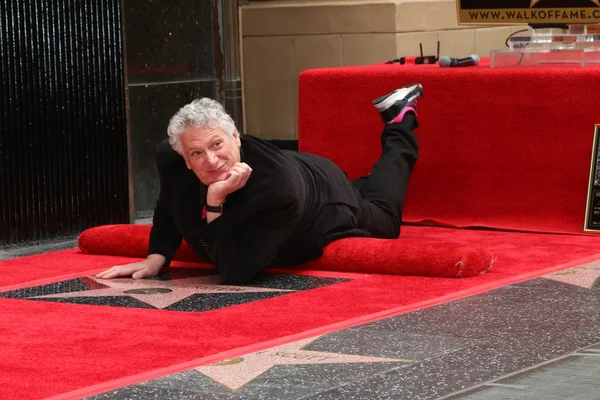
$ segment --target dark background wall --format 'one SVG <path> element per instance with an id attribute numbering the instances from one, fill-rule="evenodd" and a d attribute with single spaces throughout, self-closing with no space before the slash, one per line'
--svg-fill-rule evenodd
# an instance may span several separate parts
<path id="1" fill-rule="evenodd" d="M 1 0 L 0 8 L 0 248 L 75 236 L 85 228 L 98 225 L 130 222 L 130 212 L 127 159 L 127 143 L 121 13 L 121 0 Z"/>
<path id="2" fill-rule="evenodd" d="M 216 97 L 216 89 L 213 35 L 213 10 L 216 2 L 212 0 L 165 0 L 143 1 L 124 0 L 124 7 L 128 84 L 130 100 L 130 131 L 135 211 L 138 218 L 149 216 L 152 212 L 158 195 L 159 187 L 154 155 L 157 145 L 167 137 L 166 129 L 170 118 L 180 107 L 199 97 Z"/>
<path id="3" fill-rule="evenodd" d="M 170 117 L 181 107 L 196 98 L 206 96 L 225 102 L 223 48 L 223 6 L 237 12 L 237 3 L 224 0 L 150 0 L 141 2 L 130 0 L 3 0 L 0 5 L 0 247 L 49 241 L 60 238 L 72 238 L 87 228 L 103 224 L 126 223 L 152 215 L 159 188 L 154 149 L 167 137 L 166 130 Z"/>

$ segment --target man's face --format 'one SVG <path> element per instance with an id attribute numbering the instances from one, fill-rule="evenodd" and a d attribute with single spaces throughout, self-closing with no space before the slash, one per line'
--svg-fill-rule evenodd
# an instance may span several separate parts
<path id="1" fill-rule="evenodd" d="M 183 150 L 183 154 L 187 167 L 193 171 L 202 183 L 208 186 L 215 182 L 222 181 L 227 179 L 227 173 L 234 164 L 240 162 L 240 149 L 241 143 L 238 132 L 234 131 L 233 138 L 219 127 L 215 128 L 206 127 L 202 128 L 188 127 L 184 131 L 180 138 Z"/>

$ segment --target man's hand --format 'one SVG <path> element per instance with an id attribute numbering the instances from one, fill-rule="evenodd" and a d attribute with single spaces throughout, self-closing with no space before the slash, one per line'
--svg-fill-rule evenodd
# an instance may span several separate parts
<path id="1" fill-rule="evenodd" d="M 251 175 L 252 171 L 251 167 L 245 163 L 235 163 L 228 172 L 228 176 L 225 180 L 216 182 L 209 185 L 207 195 L 207 203 L 214 206 L 225 202 L 227 195 L 244 187 Z"/>
<path id="2" fill-rule="evenodd" d="M 123 265 L 113 267 L 96 275 L 96 278 L 103 279 L 111 279 L 117 277 L 130 276 L 134 279 L 150 278 L 156 276 L 165 263 L 166 259 L 164 256 L 157 254 L 151 254 L 144 261 Z"/>

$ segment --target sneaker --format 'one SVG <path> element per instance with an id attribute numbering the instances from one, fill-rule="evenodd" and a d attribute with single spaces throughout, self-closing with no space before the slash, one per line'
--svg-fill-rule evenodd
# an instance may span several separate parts
<path id="1" fill-rule="evenodd" d="M 373 100 L 373 104 L 379 113 L 384 123 L 391 123 L 400 122 L 405 114 L 410 111 L 416 113 L 417 101 L 423 94 L 423 89 L 421 83 L 415 83 L 396 90 L 386 95 Z"/>

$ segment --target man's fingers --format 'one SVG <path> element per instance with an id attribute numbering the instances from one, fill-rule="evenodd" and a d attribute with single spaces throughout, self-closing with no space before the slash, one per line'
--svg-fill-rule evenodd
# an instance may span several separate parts
<path id="1" fill-rule="evenodd" d="M 231 175 L 231 182 L 232 186 L 234 186 L 236 190 L 246 185 L 247 182 L 251 174 L 252 170 L 247 164 L 243 163 L 238 163 L 233 166 L 230 171 Z"/>
<path id="2" fill-rule="evenodd" d="M 113 267 L 107 270 L 101 272 L 95 275 L 96 278 L 103 279 L 107 279 L 107 277 L 112 275 L 113 273 L 114 275 L 115 270 L 121 267 L 122 266 L 113 266 Z"/>
<path id="3" fill-rule="evenodd" d="M 114 271 L 110 272 L 108 272 L 102 276 L 100 276 L 97 278 L 104 279 L 111 279 L 118 276 L 118 272 Z"/>
<path id="4" fill-rule="evenodd" d="M 227 180 L 230 187 L 234 188 L 236 187 L 236 183 L 239 177 L 239 172 L 234 170 L 230 170 L 229 173 L 230 175 L 228 179 Z"/>
<path id="5" fill-rule="evenodd" d="M 237 163 L 232 166 L 231 170 L 234 170 L 241 174 L 251 173 L 252 171 L 251 167 L 248 165 L 244 163 Z"/>
<path id="6" fill-rule="evenodd" d="M 152 271 L 148 268 L 145 268 L 141 270 L 134 273 L 133 272 L 132 278 L 135 279 L 142 279 L 146 277 L 148 277 L 152 275 Z"/>
<path id="7" fill-rule="evenodd" d="M 225 181 L 220 181 L 209 185 L 209 193 L 211 190 L 214 198 L 218 193 L 219 197 L 224 197 L 231 193 L 244 187 L 252 171 L 252 170 L 246 163 L 235 163 L 227 172 Z"/>
<path id="8" fill-rule="evenodd" d="M 231 170 L 230 173 L 231 175 L 229 179 L 228 179 L 231 186 L 234 190 L 236 190 L 244 186 L 245 177 L 244 173 L 240 173 L 239 171 L 235 170 Z"/>
<path id="9" fill-rule="evenodd" d="M 247 163 L 243 162 L 237 162 L 239 163 L 236 163 L 231 167 L 251 168 L 250 167 Z"/>
<path id="10" fill-rule="evenodd" d="M 135 272 L 132 276 L 133 279 L 137 279 L 150 278 L 158 275 L 161 269 L 161 265 L 148 265 L 138 271 Z"/>
<path id="11" fill-rule="evenodd" d="M 104 271 L 103 273 L 96 275 L 97 278 L 102 279 L 110 279 L 116 276 L 117 273 L 114 271 Z"/>
<path id="12" fill-rule="evenodd" d="M 125 265 L 127 266 L 115 266 L 110 269 L 100 273 L 96 275 L 97 278 L 102 279 L 111 279 L 117 277 L 124 276 L 128 276 L 132 274 L 136 269 L 131 266 Z"/>
<path id="13" fill-rule="evenodd" d="M 238 175 L 242 175 L 245 173 L 239 168 L 233 168 L 229 171 L 232 177 L 233 176 Z"/>
<path id="14" fill-rule="evenodd" d="M 123 270 L 124 269 L 116 269 L 118 270 L 108 271 L 102 276 L 98 276 L 98 278 L 105 279 L 110 279 L 121 276 L 129 275 L 131 272 Z"/>

